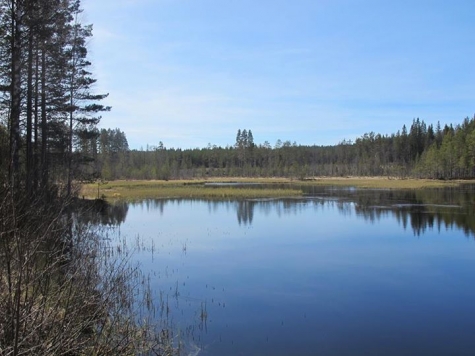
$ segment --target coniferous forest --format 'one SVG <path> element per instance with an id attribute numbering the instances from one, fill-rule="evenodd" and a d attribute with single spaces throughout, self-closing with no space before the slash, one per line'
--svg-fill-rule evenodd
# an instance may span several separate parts
<path id="1" fill-rule="evenodd" d="M 1 155 L 0 168 L 4 179 L 14 186 L 23 188 L 30 194 L 40 190 L 44 190 L 53 182 L 63 182 L 69 195 L 73 179 L 81 178 L 80 166 L 87 163 L 92 157 L 84 155 L 80 147 L 84 141 L 94 139 L 97 130 L 93 130 L 100 120 L 99 112 L 111 109 L 99 103 L 108 95 L 95 93 L 91 89 L 96 80 L 90 71 L 91 63 L 88 59 L 86 43 L 92 35 L 92 25 L 86 25 L 80 22 L 82 12 L 79 0 L 31 1 L 3 0 L 0 4 L 0 145 Z"/>
<path id="2" fill-rule="evenodd" d="M 475 177 L 475 119 L 466 118 L 462 123 L 454 125 L 428 125 L 422 120 L 415 118 L 410 126 L 403 125 L 402 129 L 391 135 L 383 135 L 370 132 L 354 140 L 345 140 L 333 146 L 303 146 L 289 140 L 283 141 L 279 140 L 273 145 L 268 142 L 256 144 L 251 129 L 239 129 L 233 143 L 223 148 L 210 144 L 205 148 L 188 149 L 166 148 L 161 140 L 157 146 L 149 146 L 140 150 L 129 150 L 126 134 L 119 129 L 111 130 L 102 129 L 96 136 L 97 140 L 92 143 L 85 155 L 96 156 L 95 167 L 88 167 L 105 180 L 118 179 L 174 179 L 221 176 L 278 177 L 289 177 L 299 179 L 322 176 L 380 176 L 443 179 L 465 179 Z"/>
<path id="3" fill-rule="evenodd" d="M 3 1 L 0 22 L 0 165 L 1 179 L 32 194 L 38 191 L 47 191 L 51 183 L 60 184 L 70 196 L 73 182 L 89 181 L 95 179 L 173 179 L 220 176 L 279 177 L 305 178 L 323 176 L 377 176 L 414 177 L 440 179 L 473 178 L 475 174 L 475 119 L 467 118 L 460 123 L 432 126 L 417 118 L 391 135 L 369 132 L 354 140 L 345 140 L 332 146 L 300 145 L 293 140 L 261 141 L 254 137 L 251 129 L 238 129 L 235 137 L 229 137 L 229 145 L 223 147 L 210 144 L 206 147 L 192 149 L 168 148 L 160 141 L 160 133 L 156 133 L 158 145 L 147 145 L 139 150 L 129 149 L 126 134 L 119 129 L 97 129 L 101 112 L 111 109 L 101 103 L 108 95 L 92 91 L 95 80 L 87 54 L 87 41 L 92 35 L 92 26 L 80 23 L 81 10 L 79 1 Z"/>
<path id="4" fill-rule="evenodd" d="M 377 176 L 443 179 L 475 179 L 475 117 L 447 125 L 428 125 L 418 118 L 391 135 L 369 132 L 354 140 L 345 140 L 332 146 L 302 145 L 288 139 L 271 143 L 253 135 L 252 128 L 239 128 L 226 147 L 213 146 L 191 149 L 165 147 L 157 131 L 157 144 L 130 150 L 126 135 L 121 129 L 99 129 L 101 114 L 111 109 L 107 104 L 107 94 L 93 91 L 96 81 L 88 55 L 87 44 L 93 33 L 92 25 L 82 23 L 81 0 L 0 0 L 0 355 L 129 355 L 136 354 L 175 355 L 174 337 L 168 324 L 153 325 L 154 314 L 146 277 L 121 259 L 120 250 L 127 260 L 130 252 L 110 245 L 103 232 L 87 216 L 97 216 L 107 202 L 77 199 L 79 183 L 103 179 L 157 179 L 161 180 L 215 177 L 284 177 L 306 179 L 321 176 Z"/>
<path id="5" fill-rule="evenodd" d="M 137 317 L 137 312 L 143 304 L 136 298 L 137 286 L 147 286 L 144 277 L 118 255 L 110 256 L 111 247 L 104 239 L 101 227 L 93 224 L 86 216 L 99 214 L 105 203 L 75 199 L 78 181 L 87 180 L 97 171 L 89 168 L 94 158 L 87 149 L 89 142 L 97 140 L 100 112 L 110 110 L 100 102 L 108 95 L 96 93 L 91 89 L 95 81 L 88 56 L 87 43 L 92 34 L 92 26 L 81 22 L 80 0 L 0 0 L 0 355 L 67 355 L 174 354 L 168 334 L 160 334 L 149 321 Z"/>

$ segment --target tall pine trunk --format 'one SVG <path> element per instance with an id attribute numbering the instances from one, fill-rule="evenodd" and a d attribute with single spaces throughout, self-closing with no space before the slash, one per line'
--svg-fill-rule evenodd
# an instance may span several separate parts
<path id="1" fill-rule="evenodd" d="M 47 143 L 47 139 L 48 135 L 47 124 L 46 99 L 46 44 L 44 41 L 41 56 L 41 121 L 41 133 L 42 137 L 41 144 L 41 164 L 42 182 L 41 184 L 42 188 L 46 188 L 48 183 L 48 166 Z"/>
<path id="2" fill-rule="evenodd" d="M 27 66 L 28 70 L 27 75 L 27 95 L 26 118 L 27 119 L 26 126 L 26 186 L 28 194 L 32 194 L 33 184 L 33 173 L 34 169 L 33 158 L 32 135 L 33 127 L 32 128 L 33 108 L 33 45 L 34 37 L 31 28 L 28 38 L 28 57 Z"/>
<path id="3" fill-rule="evenodd" d="M 39 170 L 39 159 L 38 155 L 39 151 L 38 118 L 39 108 L 39 45 L 37 40 L 35 51 L 35 83 L 34 106 L 34 151 L 33 156 L 34 164 L 33 162 L 34 167 L 33 172 L 33 185 L 35 192 L 38 188 L 39 178 L 38 174 Z"/>
<path id="4" fill-rule="evenodd" d="M 19 155 L 21 142 L 20 133 L 21 98 L 21 78 L 22 40 L 22 28 L 21 24 L 22 16 L 22 6 L 20 0 L 11 0 L 12 17 L 11 18 L 11 91 L 11 105 L 9 122 L 10 126 L 10 155 L 9 178 L 12 189 L 18 187 L 20 170 L 20 162 Z"/>

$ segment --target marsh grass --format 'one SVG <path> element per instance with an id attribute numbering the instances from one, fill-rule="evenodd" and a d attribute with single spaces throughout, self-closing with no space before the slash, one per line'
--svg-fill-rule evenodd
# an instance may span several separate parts
<path id="1" fill-rule="evenodd" d="M 417 189 L 453 187 L 468 183 L 475 183 L 475 181 L 449 181 L 422 179 L 405 179 L 386 177 L 327 177 L 299 180 L 284 178 L 240 178 L 211 178 L 206 180 L 140 181 L 133 180 L 129 181 L 120 180 L 103 183 L 86 184 L 82 186 L 81 195 L 88 198 L 104 198 L 110 200 L 130 200 L 150 198 L 191 198 L 224 199 L 274 198 L 296 196 L 304 195 L 300 187 L 304 185 L 353 187 L 364 189 Z M 231 183 L 280 184 L 279 188 L 267 188 L 258 189 L 249 187 L 233 186 L 212 187 L 204 185 L 211 182 Z"/>
<path id="2" fill-rule="evenodd" d="M 368 189 L 416 189 L 435 188 L 454 187 L 466 183 L 475 183 L 474 181 L 448 181 L 424 179 L 406 179 L 387 177 L 333 177 L 329 178 L 317 178 L 305 180 L 302 183 L 306 185 L 333 186 L 341 186 Z"/>
<path id="3" fill-rule="evenodd" d="M 138 266 L 129 263 L 129 257 L 134 250 L 122 244 L 119 253 L 107 238 L 107 229 L 90 224 L 83 219 L 82 208 L 74 204 L 75 200 L 60 195 L 53 197 L 45 195 L 32 197 L 21 192 L 17 192 L 5 185 L 7 189 L 0 189 L 0 355 L 155 355 L 176 356 L 180 353 L 168 320 L 153 320 L 154 302 L 142 299 L 150 288 L 148 276 L 142 274 Z"/>
<path id="4" fill-rule="evenodd" d="M 293 187 L 289 184 L 288 188 L 266 188 L 258 189 L 246 187 L 232 187 L 228 186 L 220 187 L 212 187 L 204 185 L 205 181 L 171 181 L 167 182 L 157 181 L 114 181 L 103 184 L 87 184 L 82 187 L 81 195 L 90 198 L 97 198 L 97 197 L 109 199 L 122 199 L 129 200 L 149 198 L 192 198 L 225 199 L 234 198 L 234 199 L 283 197 L 296 196 L 300 196 L 303 194 L 302 190 Z M 250 180 L 239 180 L 239 182 L 246 182 Z M 256 179 L 251 181 L 257 183 Z"/>

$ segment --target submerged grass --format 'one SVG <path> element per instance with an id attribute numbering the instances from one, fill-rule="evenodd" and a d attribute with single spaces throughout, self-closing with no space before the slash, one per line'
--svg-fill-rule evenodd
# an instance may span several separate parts
<path id="1" fill-rule="evenodd" d="M 211 178 L 207 180 L 183 180 L 161 181 L 152 180 L 148 181 L 126 180 L 113 181 L 104 183 L 94 183 L 82 185 L 81 195 L 90 198 L 98 198 L 131 200 L 149 198 L 169 198 L 174 197 L 191 198 L 224 199 L 273 198 L 295 196 L 301 196 L 303 193 L 299 186 L 308 185 L 353 187 L 365 189 L 418 189 L 452 187 L 467 183 L 475 183 L 475 181 L 448 181 L 421 179 L 406 179 L 382 177 L 325 177 L 302 180 L 304 181 L 283 178 Z M 251 187 L 215 186 L 204 185 L 211 182 L 232 183 L 252 183 L 271 184 L 276 183 L 281 184 L 281 188 L 268 188 L 256 189 Z"/>

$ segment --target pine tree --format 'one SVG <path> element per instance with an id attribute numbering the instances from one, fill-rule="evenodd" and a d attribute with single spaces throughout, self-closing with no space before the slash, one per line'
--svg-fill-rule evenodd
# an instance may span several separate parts
<path id="1" fill-rule="evenodd" d="M 96 104 L 106 95 L 93 95 L 90 91 L 91 86 L 95 81 L 87 70 L 91 64 L 87 59 L 86 39 L 91 36 L 92 27 L 82 25 L 76 16 L 81 12 L 79 0 L 0 0 L 0 114 L 4 121 L 3 125 L 9 128 L 8 175 L 11 187 L 19 188 L 23 184 L 30 193 L 39 188 L 48 188 L 52 168 L 57 172 L 54 180 L 62 179 L 60 167 L 66 166 L 68 188 L 69 192 L 72 178 L 72 161 L 75 150 L 73 146 L 75 139 L 83 145 L 84 139 L 93 137 L 95 126 L 99 119 L 97 113 L 110 108 Z"/>
<path id="2" fill-rule="evenodd" d="M 68 114 L 68 146 L 67 165 L 68 171 L 67 184 L 68 196 L 71 192 L 71 186 L 73 175 L 73 163 L 81 164 L 80 155 L 74 155 L 74 141 L 76 136 L 79 141 L 87 138 L 94 139 L 96 134 L 95 127 L 99 122 L 101 117 L 96 115 L 103 111 L 109 111 L 110 107 L 98 104 L 97 102 L 106 98 L 109 94 L 93 94 L 90 87 L 97 81 L 92 76 L 88 69 L 91 65 L 91 62 L 87 60 L 87 51 L 86 42 L 88 38 L 92 36 L 92 25 L 83 26 L 78 20 L 78 17 L 81 12 L 79 0 L 77 0 L 72 3 L 70 10 L 73 20 L 69 28 L 65 53 L 67 60 L 67 73 L 65 85 L 67 90 L 68 104 L 67 110 Z"/>

